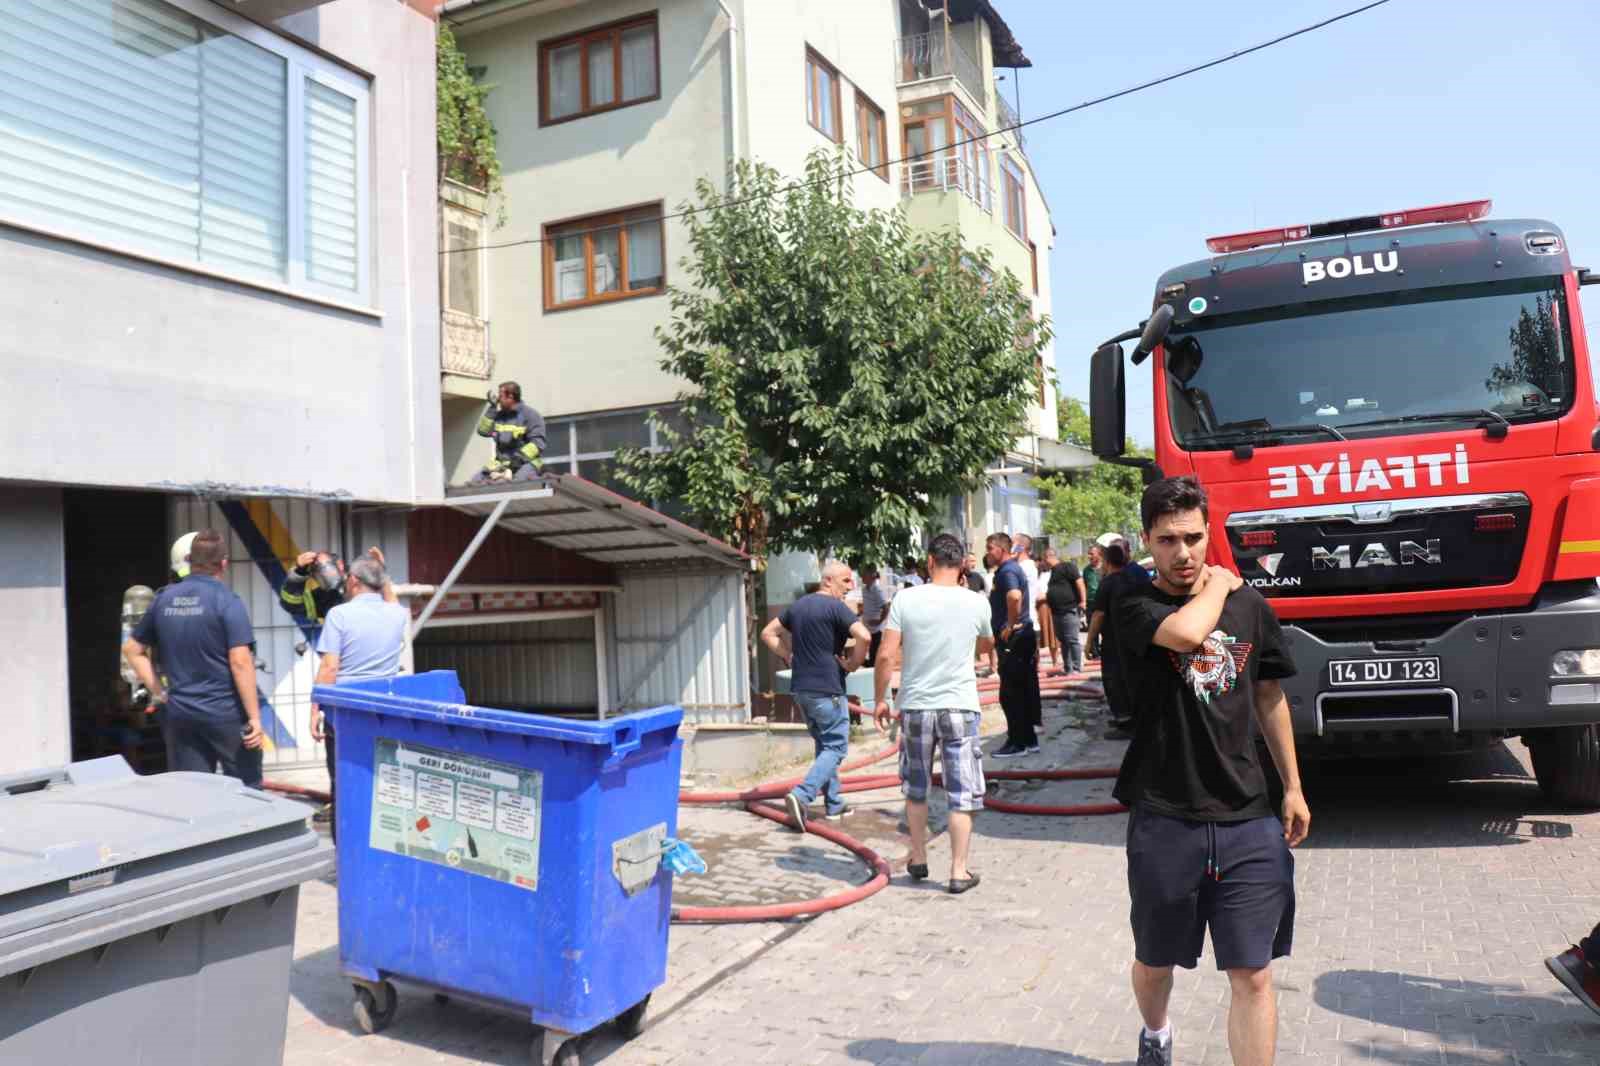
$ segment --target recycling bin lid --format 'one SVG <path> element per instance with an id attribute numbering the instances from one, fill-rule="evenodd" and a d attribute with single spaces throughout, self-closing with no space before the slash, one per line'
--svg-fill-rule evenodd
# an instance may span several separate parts
<path id="1" fill-rule="evenodd" d="M 19 911 L 116 882 L 125 885 L 156 873 L 152 881 L 168 881 L 181 867 L 234 858 L 234 865 L 249 860 L 251 851 L 278 853 L 315 850 L 319 842 L 304 805 L 246 787 L 238 779 L 212 774 L 178 772 L 139 777 L 121 757 L 109 757 L 38 772 L 0 776 L 0 934 Z"/>

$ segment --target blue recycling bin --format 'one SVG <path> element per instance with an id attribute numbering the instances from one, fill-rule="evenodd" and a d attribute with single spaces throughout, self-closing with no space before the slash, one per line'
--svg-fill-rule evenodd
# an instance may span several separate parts
<path id="1" fill-rule="evenodd" d="M 572 720 L 470 706 L 453 670 L 432 673 L 314 688 L 314 698 L 331 717 L 337 734 L 337 803 L 340 954 L 343 971 L 356 983 L 356 1021 L 369 1033 L 387 1026 L 398 1006 L 391 977 L 417 983 L 439 994 L 505 1007 L 526 1015 L 542 1030 L 534 1049 L 546 1062 L 577 1063 L 576 1036 L 613 1020 L 627 1036 L 638 1032 L 649 994 L 665 980 L 672 877 L 661 861 L 665 841 L 676 836 L 682 708 L 664 707 L 597 721 Z"/>

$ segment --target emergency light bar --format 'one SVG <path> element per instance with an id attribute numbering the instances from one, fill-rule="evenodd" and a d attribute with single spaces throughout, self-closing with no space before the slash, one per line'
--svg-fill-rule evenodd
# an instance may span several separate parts
<path id="1" fill-rule="evenodd" d="M 1211 237 L 1206 240 L 1207 249 L 1215 253 L 1239 252 L 1263 246 L 1317 238 L 1430 223 L 1477 221 L 1487 215 L 1493 202 L 1485 199 L 1437 205 L 1370 216 L 1360 216 L 1305 225 L 1293 226 Z"/>

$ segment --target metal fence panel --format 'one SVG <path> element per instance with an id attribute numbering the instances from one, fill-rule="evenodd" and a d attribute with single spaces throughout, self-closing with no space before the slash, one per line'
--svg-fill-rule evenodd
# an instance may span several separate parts
<path id="1" fill-rule="evenodd" d="M 594 619 L 588 617 L 551 620 L 426 627 L 413 644 L 415 670 L 455 669 L 469 702 L 486 707 L 533 710 L 550 713 L 592 713 L 596 709 L 598 693 Z"/>
<path id="2" fill-rule="evenodd" d="M 621 571 L 623 592 L 608 599 L 609 625 L 614 647 L 612 704 L 623 711 L 667 704 L 682 705 L 690 722 L 744 722 L 750 718 L 744 574 L 732 571 Z"/>

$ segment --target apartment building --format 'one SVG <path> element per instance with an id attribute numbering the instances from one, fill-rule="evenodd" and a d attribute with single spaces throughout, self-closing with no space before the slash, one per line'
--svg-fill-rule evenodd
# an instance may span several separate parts
<path id="1" fill-rule="evenodd" d="M 275 604 L 270 574 L 301 547 L 345 550 L 381 543 L 403 580 L 406 570 L 404 527 L 366 506 L 441 497 L 438 345 L 433 2 L 419 0 L 12 0 L 0 13 L 0 243 L 1 375 L 12 415 L 0 425 L 0 680 L 8 701 L 0 774 L 115 751 L 160 750 L 117 694 L 120 599 L 126 586 L 164 584 L 172 538 L 203 524 L 230 532 L 233 584 L 253 613 L 277 763 L 317 761 L 307 730 L 309 675 L 303 635 Z"/>
<path id="2" fill-rule="evenodd" d="M 721 183 L 734 160 L 748 157 L 798 175 L 809 151 L 841 145 L 872 170 L 855 178 L 854 195 L 864 208 L 904 204 L 915 225 L 954 227 L 1030 287 L 1040 315 L 1050 313 L 1049 253 L 1055 233 L 1020 134 L 992 134 L 1017 120 L 1002 92 L 1030 62 L 992 4 L 978 0 L 452 0 L 442 9 L 472 67 L 493 89 L 488 101 L 504 172 L 504 227 L 463 202 L 446 228 L 445 248 L 479 249 L 445 256 L 472 297 L 461 309 L 461 352 L 443 377 L 446 478 L 464 481 L 482 460 L 471 434 L 490 379 L 516 378 L 550 422 L 549 464 L 610 485 L 610 461 L 618 447 L 653 445 L 645 413 L 670 405 L 683 384 L 661 371 L 653 331 L 669 317 L 665 295 L 685 246 L 685 226 L 668 215 L 691 198 L 697 179 Z M 959 506 L 963 526 L 1030 525 L 1024 474 L 1044 465 L 1084 465 L 1088 456 L 1054 445 L 1054 389 L 1044 388 L 1011 456 L 997 459 L 997 493 Z"/>

